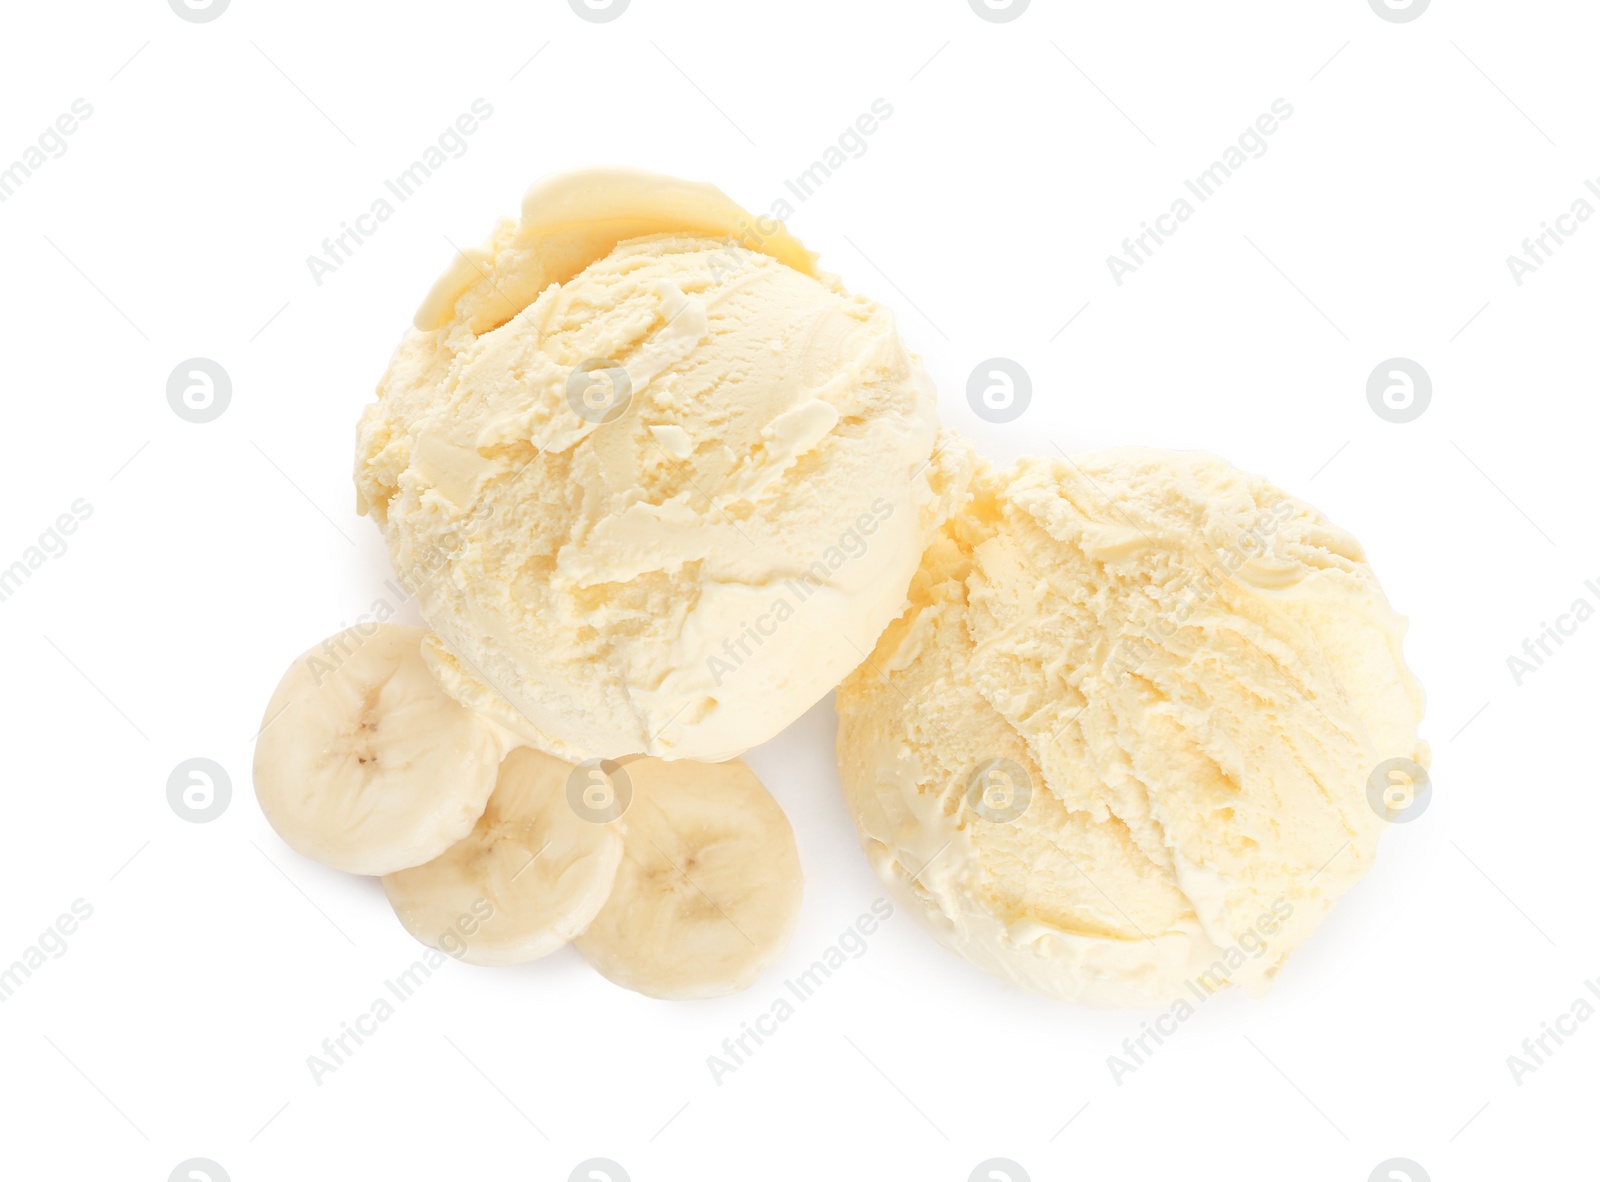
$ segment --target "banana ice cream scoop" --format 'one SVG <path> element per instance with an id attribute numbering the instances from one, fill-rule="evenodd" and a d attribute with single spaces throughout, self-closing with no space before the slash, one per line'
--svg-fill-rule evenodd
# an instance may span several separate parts
<path id="1" fill-rule="evenodd" d="M 939 451 L 934 389 L 885 308 L 846 291 L 775 221 L 750 216 L 713 187 L 635 172 L 606 170 L 560 176 L 527 194 L 519 222 L 503 222 L 482 249 L 464 253 L 430 293 L 359 424 L 356 470 L 359 507 L 382 527 L 396 571 L 411 584 L 438 642 L 428 645 L 430 667 L 452 696 L 520 732 L 533 745 L 572 760 L 642 754 L 697 760 L 724 760 L 772 737 L 834 687 L 905 605 L 905 590 L 962 476 Z"/>
<path id="2" fill-rule="evenodd" d="M 1369 778 L 1384 760 L 1428 761 L 1417 735 L 1423 694 L 1401 658 L 1404 622 L 1389 606 L 1356 538 L 1268 483 L 1204 454 L 1125 449 L 1060 461 L 1024 460 L 1004 473 L 979 472 L 968 503 L 924 555 L 905 611 L 838 691 L 840 770 L 849 804 L 875 871 L 944 944 L 980 966 L 1044 995 L 1096 1005 L 1164 1005 L 1206 996 L 1228 984 L 1262 993 L 1284 961 L 1371 866 L 1384 820 L 1368 799 Z"/>

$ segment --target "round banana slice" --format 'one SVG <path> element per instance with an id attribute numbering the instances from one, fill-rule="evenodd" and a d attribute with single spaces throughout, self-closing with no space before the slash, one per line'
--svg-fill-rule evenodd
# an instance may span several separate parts
<path id="1" fill-rule="evenodd" d="M 747 988 L 786 948 L 799 910 L 803 879 L 793 832 L 783 811 L 744 762 L 734 761 L 712 764 L 642 758 L 611 774 L 619 798 L 632 797 L 625 811 L 624 855 L 609 899 L 575 944 L 584 957 L 608 979 L 631 990 L 662 999 L 693 999 L 720 996 Z"/>
<path id="2" fill-rule="evenodd" d="M 339 870 L 378 876 L 429 861 L 470 832 L 494 788 L 498 767 L 508 741 L 501 732 L 455 701 L 437 685 L 420 653 L 424 629 L 384 624 L 365 637 L 351 628 L 303 654 L 286 672 L 269 702 L 256 746 L 252 776 L 262 811 L 278 835 L 296 851 Z"/>
<path id="3" fill-rule="evenodd" d="M 496 787 L 471 834 L 430 862 L 383 877 L 384 890 L 403 926 L 420 941 L 474 965 L 503 966 L 534 960 L 567 943 L 590 923 L 607 899 L 624 852 L 619 826 L 593 816 L 576 796 L 574 766 L 528 747 L 513 750 L 501 765 Z"/>

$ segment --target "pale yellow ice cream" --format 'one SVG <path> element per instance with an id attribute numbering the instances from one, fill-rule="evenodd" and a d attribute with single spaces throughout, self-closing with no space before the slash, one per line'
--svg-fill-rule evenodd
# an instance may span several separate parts
<path id="1" fill-rule="evenodd" d="M 1369 870 L 1383 822 L 1367 801 L 1368 774 L 1386 757 L 1428 758 L 1417 738 L 1423 695 L 1401 659 L 1403 620 L 1391 610 L 1356 540 L 1305 504 L 1207 454 L 1126 449 L 1067 460 L 1030 460 L 975 480 L 973 500 L 924 556 L 908 609 L 838 692 L 840 774 L 865 847 L 877 872 L 946 945 L 983 967 L 1048 996 L 1099 1005 L 1191 1005 L 1228 983 L 1259 993 L 1340 896 Z"/>
<path id="2" fill-rule="evenodd" d="M 360 425 L 356 472 L 360 504 L 384 529 L 395 569 L 415 582 L 421 611 L 440 639 L 428 656 L 449 692 L 566 758 L 647 753 L 673 758 L 724 759 L 769 739 L 828 692 L 861 658 L 900 610 L 919 557 L 947 512 L 956 467 L 934 454 L 938 429 L 934 390 L 882 306 L 847 294 L 778 223 L 750 217 L 713 187 L 611 169 L 560 177 L 529 192 L 519 223 L 506 222 L 439 281 L 401 345 Z"/>

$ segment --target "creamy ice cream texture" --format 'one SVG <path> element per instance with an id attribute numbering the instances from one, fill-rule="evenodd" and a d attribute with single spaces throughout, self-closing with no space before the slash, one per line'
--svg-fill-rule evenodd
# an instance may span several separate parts
<path id="1" fill-rule="evenodd" d="M 1428 758 L 1417 738 L 1423 695 L 1401 658 L 1402 619 L 1391 610 L 1356 540 L 1305 504 L 1207 454 L 1127 449 L 1061 461 L 1025 460 L 1003 473 L 979 472 L 968 504 L 923 556 L 906 611 L 838 691 L 840 775 L 865 848 L 877 872 L 946 945 L 981 966 L 1042 994 L 1098 1005 L 1163 1005 L 1234 985 L 1259 994 L 1341 895 L 1369 870 L 1383 825 L 1365 797 L 1369 772 L 1386 757 Z"/>
<path id="2" fill-rule="evenodd" d="M 502 223 L 483 247 L 460 256 L 421 307 L 359 425 L 356 472 L 359 506 L 382 526 L 396 570 L 411 582 L 436 639 L 426 649 L 435 674 L 454 697 L 517 730 L 538 747 L 567 758 L 643 754 L 722 760 L 772 737 L 838 684 L 903 607 L 906 587 L 946 512 L 956 472 L 938 453 L 935 391 L 883 307 L 844 290 L 778 223 L 753 218 L 712 187 L 634 172 L 606 170 L 565 175 L 529 191 L 519 221 Z"/>

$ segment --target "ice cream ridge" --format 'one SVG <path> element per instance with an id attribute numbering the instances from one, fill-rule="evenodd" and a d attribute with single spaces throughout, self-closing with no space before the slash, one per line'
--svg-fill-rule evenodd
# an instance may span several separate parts
<path id="1" fill-rule="evenodd" d="M 1385 758 L 1428 759 L 1417 733 L 1423 698 L 1400 653 L 1404 621 L 1390 609 L 1357 541 L 1305 504 L 1207 454 L 1128 449 L 1059 460 L 1025 459 L 1006 471 L 979 470 L 968 502 L 924 555 L 906 610 L 838 692 L 840 774 L 869 860 L 897 897 L 951 950 L 1025 988 L 1082 1004 L 1158 1006 L 1232 985 L 1259 994 L 1340 897 L 1369 870 L 1385 820 L 1368 800 L 1369 774 Z"/>
<path id="2" fill-rule="evenodd" d="M 359 506 L 382 527 L 396 571 L 411 578 L 432 636 L 423 651 L 450 695 L 520 733 L 535 747 L 571 759 L 644 755 L 721 761 L 775 736 L 854 669 L 901 607 L 916 564 L 947 512 L 954 474 L 936 452 L 939 433 L 934 388 L 881 305 L 847 293 L 779 223 L 753 218 L 713 187 L 625 169 L 560 175 L 527 193 L 519 221 L 503 221 L 482 247 L 459 256 L 421 307 L 359 425 L 356 470 Z"/>

